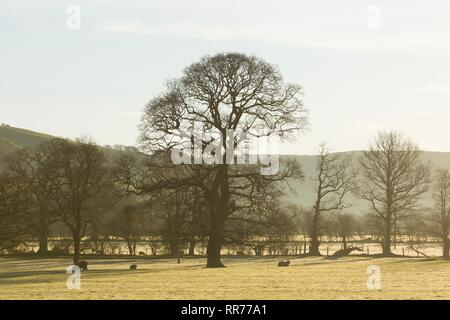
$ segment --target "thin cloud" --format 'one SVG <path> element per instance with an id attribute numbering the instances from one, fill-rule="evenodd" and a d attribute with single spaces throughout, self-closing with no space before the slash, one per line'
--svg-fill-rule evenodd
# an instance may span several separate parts
<path id="1" fill-rule="evenodd" d="M 98 112 L 99 114 L 110 115 L 126 116 L 133 117 L 139 117 L 141 114 L 141 112 L 133 111 L 114 110 L 113 110 L 102 110 Z"/>
<path id="2" fill-rule="evenodd" d="M 435 83 L 433 84 L 429 84 L 422 86 L 414 88 L 403 90 L 410 93 L 450 93 L 450 84 L 440 83 Z"/>
<path id="3" fill-rule="evenodd" d="M 305 47 L 322 49 L 341 50 L 401 51 L 406 50 L 423 50 L 450 51 L 450 44 L 446 37 L 441 34 L 433 32 L 405 32 L 397 33 L 368 31 L 362 24 L 360 28 L 348 30 L 348 26 L 340 25 L 333 29 L 310 28 L 306 25 L 300 24 L 294 22 L 280 23 L 276 21 L 267 21 L 262 25 L 256 24 L 244 27 L 238 23 L 233 25 L 224 25 L 219 22 L 212 24 L 208 21 L 190 21 L 154 24 L 150 25 L 140 21 L 111 21 L 99 25 L 98 30 L 110 32 L 163 37 L 170 37 L 189 38 L 210 41 L 243 41 L 286 45 L 296 47 Z"/>
<path id="4" fill-rule="evenodd" d="M 436 112 L 422 112 L 418 111 L 420 112 L 403 112 L 398 114 L 404 115 L 421 116 L 436 116 L 440 117 L 445 116 L 449 116 L 449 114 L 442 113 Z"/>

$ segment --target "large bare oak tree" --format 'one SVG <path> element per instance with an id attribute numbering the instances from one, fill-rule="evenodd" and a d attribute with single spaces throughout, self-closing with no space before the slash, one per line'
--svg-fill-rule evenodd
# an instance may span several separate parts
<path id="1" fill-rule="evenodd" d="M 227 53 L 210 56 L 205 56 L 185 69 L 181 78 L 169 82 L 165 92 L 150 101 L 146 107 L 141 124 L 141 147 L 148 153 L 154 153 L 158 151 L 166 151 L 180 146 L 180 140 L 172 138 L 180 132 L 186 133 L 193 130 L 195 133 L 216 132 L 227 138 L 227 130 L 258 131 L 258 137 L 276 135 L 283 139 L 290 137 L 306 125 L 305 109 L 301 100 L 301 86 L 284 83 L 280 72 L 272 65 L 257 57 L 236 53 Z M 224 150 L 221 156 L 222 164 L 203 165 L 196 169 L 194 165 L 179 166 L 178 171 L 185 170 L 187 178 L 175 181 L 165 178 L 165 185 L 175 187 L 182 185 L 187 185 L 199 187 L 209 206 L 209 232 L 207 254 L 207 267 L 222 267 L 220 253 L 223 241 L 224 222 L 242 204 L 233 197 L 248 198 L 245 193 L 253 188 L 259 175 L 257 166 L 253 166 L 253 170 L 247 168 L 242 171 L 231 167 L 229 159 L 237 156 L 227 151 L 232 147 L 237 147 L 239 141 L 235 137 L 220 139 L 212 134 L 202 145 L 203 150 L 212 145 L 217 144 Z M 278 180 L 291 175 L 294 171 L 286 168 L 276 175 Z M 155 189 L 147 184 L 147 191 Z"/>

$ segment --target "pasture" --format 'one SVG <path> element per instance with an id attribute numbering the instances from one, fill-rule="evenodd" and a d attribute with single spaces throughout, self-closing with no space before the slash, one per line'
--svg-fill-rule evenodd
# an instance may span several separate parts
<path id="1" fill-rule="evenodd" d="M 291 258 L 291 266 L 282 268 L 276 266 L 281 257 L 255 257 L 239 258 L 225 257 L 223 261 L 227 267 L 219 269 L 206 269 L 204 258 L 183 258 L 181 264 L 177 264 L 175 259 L 127 258 L 89 259 L 89 270 L 81 274 L 81 290 L 69 290 L 66 286 L 67 275 L 65 270 L 71 263 L 70 258 L 51 258 L 47 259 L 0 257 L 0 299 L 195 299 L 450 299 L 450 261 L 438 259 L 433 260 L 422 258 L 378 258 L 363 256 L 351 256 L 334 260 L 323 257 Z M 376 264 L 381 270 L 381 290 L 371 290 L 367 288 L 367 267 Z M 138 267 L 137 271 L 129 271 L 129 265 L 136 263 Z"/>

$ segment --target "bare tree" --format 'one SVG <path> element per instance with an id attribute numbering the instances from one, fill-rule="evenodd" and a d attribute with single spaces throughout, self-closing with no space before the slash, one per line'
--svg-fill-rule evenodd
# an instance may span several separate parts
<path id="1" fill-rule="evenodd" d="M 158 195 L 158 203 L 153 203 L 151 212 L 153 217 L 159 226 L 159 232 L 164 243 L 168 244 L 169 249 L 172 255 L 178 256 L 182 245 L 188 242 L 189 248 L 188 255 L 195 255 L 195 245 L 204 239 L 207 227 L 205 204 L 201 202 L 201 191 L 194 187 L 186 187 L 173 190 L 162 190 Z"/>
<path id="2" fill-rule="evenodd" d="M 27 222 L 29 215 L 29 210 L 31 201 L 29 197 L 29 186 L 26 181 L 16 176 L 12 176 L 4 173 L 0 175 L 0 244 L 2 248 L 5 243 L 17 242 L 16 241 L 29 233 L 29 225 Z"/>
<path id="3" fill-rule="evenodd" d="M 102 214 L 92 221 L 90 226 L 88 235 L 89 239 L 90 248 L 92 252 L 97 253 L 95 254 L 105 255 L 106 248 L 111 239 L 114 231 L 112 224 L 110 215 Z"/>
<path id="4" fill-rule="evenodd" d="M 8 172 L 21 178 L 20 179 L 28 184 L 29 197 L 30 201 L 30 212 L 26 222 L 29 226 L 32 235 L 38 238 L 39 242 L 39 248 L 38 253 L 45 255 L 48 251 L 48 239 L 50 228 L 57 220 L 54 203 L 51 198 L 51 192 L 54 187 L 54 182 L 56 178 L 56 171 L 58 151 L 57 148 L 58 140 L 51 140 L 41 144 L 35 149 L 20 149 L 8 157 L 7 166 Z"/>
<path id="5" fill-rule="evenodd" d="M 361 169 L 361 175 L 364 180 L 361 184 L 360 194 L 362 199 L 368 200 L 372 208 L 382 219 L 384 225 L 383 254 L 387 256 L 392 255 L 391 246 L 392 227 L 397 221 L 402 213 L 406 213 L 413 210 L 417 205 L 419 199 L 428 189 L 430 167 L 422 162 L 421 157 L 422 153 L 418 146 L 412 142 L 406 139 L 399 133 L 394 131 L 388 132 L 380 132 L 373 142 L 360 158 L 359 162 Z"/>
<path id="6" fill-rule="evenodd" d="M 192 131 L 196 134 L 208 132 L 214 132 L 208 139 L 204 140 L 201 147 L 203 152 L 212 146 L 223 153 L 211 152 L 211 156 L 222 162 L 211 165 L 204 165 L 200 167 L 193 165 L 177 166 L 176 171 L 184 171 L 184 178 L 176 181 L 167 177 L 171 169 L 165 168 L 164 187 L 175 187 L 181 185 L 189 185 L 201 188 L 209 207 L 209 231 L 207 255 L 207 267 L 224 267 L 219 257 L 223 241 L 224 224 L 228 217 L 239 208 L 238 201 L 232 197 L 246 197 L 245 192 L 252 188 L 256 179 L 260 179 L 259 166 L 253 166 L 244 170 L 230 169 L 230 159 L 237 160 L 237 154 L 227 151 L 247 140 L 229 136 L 227 130 L 258 131 L 258 137 L 278 136 L 282 139 L 290 137 L 292 133 L 302 129 L 306 123 L 305 112 L 300 96 L 302 87 L 284 83 L 278 69 L 257 57 L 234 53 L 203 57 L 200 61 L 186 68 L 181 78 L 170 82 L 162 95 L 150 101 L 146 108 L 141 124 L 141 144 L 143 149 L 149 153 L 177 148 L 193 139 L 187 132 Z M 276 178 L 280 180 L 292 175 L 297 171 L 286 167 Z M 139 189 L 149 191 L 163 184 L 148 186 Z"/>
<path id="7" fill-rule="evenodd" d="M 58 207 L 58 213 L 61 220 L 69 230 L 72 235 L 74 247 L 74 255 L 73 260 L 75 264 L 79 262 L 81 239 L 85 236 L 87 229 L 91 222 L 95 220 L 95 215 L 107 205 L 105 193 L 109 192 L 108 188 L 109 184 L 108 175 L 105 156 L 99 147 L 90 142 L 82 140 L 78 140 L 74 142 L 60 139 L 58 151 L 58 172 L 54 189 L 52 191 L 52 196 Z"/>
<path id="8" fill-rule="evenodd" d="M 270 203 L 265 213 L 261 215 L 257 215 L 259 219 L 236 219 L 230 218 L 226 225 L 225 234 L 226 243 L 242 247 L 251 248 L 256 256 L 262 256 L 266 248 L 282 243 L 286 244 L 290 238 L 294 236 L 297 230 L 297 226 L 294 221 L 293 212 L 281 207 L 279 203 Z"/>
<path id="9" fill-rule="evenodd" d="M 190 201 L 188 205 L 189 219 L 188 217 L 187 236 L 189 244 L 188 254 L 192 256 L 195 255 L 195 249 L 198 243 L 200 243 L 204 241 L 207 235 L 208 225 L 208 209 L 207 204 L 204 200 L 204 197 L 201 196 L 201 192 L 198 188 L 194 187 L 191 191 L 193 194 Z"/>
<path id="10" fill-rule="evenodd" d="M 440 236 L 443 242 L 443 257 L 447 258 L 449 257 L 450 243 L 449 235 L 450 217 L 450 172 L 446 169 L 438 169 L 436 175 L 435 181 L 433 185 L 433 198 L 435 202 L 435 210 L 433 213 L 433 220 L 440 228 Z"/>
<path id="11" fill-rule="evenodd" d="M 128 204 L 123 207 L 119 214 L 118 225 L 119 235 L 123 237 L 127 244 L 129 255 L 136 255 L 136 249 L 137 243 L 142 237 L 142 233 L 143 213 L 138 210 L 140 209 L 136 206 Z"/>
<path id="12" fill-rule="evenodd" d="M 319 248 L 320 244 L 320 222 L 320 218 L 323 213 L 333 211 L 340 210 L 351 205 L 344 203 L 346 194 L 355 189 L 356 173 L 352 166 L 352 159 L 350 155 L 336 154 L 330 154 L 326 146 L 323 144 L 320 145 L 316 168 L 316 176 L 314 180 L 316 184 L 316 198 L 313 210 L 314 214 L 312 218 L 311 232 L 310 235 L 311 240 L 310 247 L 310 255 L 316 256 L 320 254 Z"/>
<path id="13" fill-rule="evenodd" d="M 191 207 L 193 195 L 191 188 L 184 187 L 173 190 L 162 190 L 158 195 L 158 201 L 152 205 L 151 213 L 152 215 L 152 219 L 157 226 L 159 226 L 159 233 L 164 244 L 166 244 L 172 256 L 179 257 L 181 248 L 183 244 L 189 241 L 190 237 L 189 233 L 192 214 Z"/>
<path id="14" fill-rule="evenodd" d="M 355 215 L 348 213 L 340 213 L 337 217 L 337 227 L 338 233 L 342 240 L 342 249 L 345 250 L 347 249 L 347 242 L 358 229 L 359 225 L 357 217 Z"/>

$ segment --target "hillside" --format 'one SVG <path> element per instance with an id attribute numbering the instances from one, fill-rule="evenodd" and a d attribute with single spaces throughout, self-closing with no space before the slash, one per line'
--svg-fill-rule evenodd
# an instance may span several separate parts
<path id="1" fill-rule="evenodd" d="M 315 174 L 315 165 L 316 157 L 309 155 L 283 155 L 282 158 L 295 158 L 301 164 L 305 177 L 304 182 L 296 181 L 290 181 L 289 184 L 292 189 L 286 196 L 286 200 L 296 204 L 300 204 L 305 207 L 312 207 L 314 202 L 315 193 L 312 179 Z M 0 159 L 9 153 L 19 148 L 26 147 L 33 147 L 53 137 L 52 136 L 24 129 L 7 126 L 0 126 Z M 431 163 L 434 168 L 439 167 L 450 169 L 450 152 L 423 152 L 423 160 Z M 354 204 L 350 211 L 357 213 L 366 210 L 366 203 L 360 200 L 350 197 L 348 200 Z M 108 157 L 115 157 L 123 151 L 121 151 L 109 148 L 103 148 Z M 361 155 L 361 151 L 349 151 L 355 160 Z M 431 196 L 425 197 L 424 203 L 430 204 Z M 3 166 L 0 161 L 0 168 Z"/>
<path id="2" fill-rule="evenodd" d="M 315 188 L 312 180 L 315 174 L 316 156 L 294 155 L 284 157 L 294 157 L 301 164 L 305 177 L 304 182 L 294 181 L 290 181 L 289 184 L 294 191 L 287 194 L 286 198 L 289 202 L 302 205 L 306 208 L 312 208 L 315 201 Z M 424 152 L 422 157 L 424 162 L 431 163 L 433 170 L 440 168 L 450 169 L 450 152 Z M 350 195 L 347 198 L 347 203 L 352 203 L 353 207 L 346 210 L 351 212 L 358 213 L 367 211 L 367 202 Z M 428 206 L 432 203 L 431 193 L 429 193 L 423 197 L 422 204 Z M 352 151 L 346 152 L 351 154 L 355 163 L 362 153 L 361 151 Z"/>
<path id="3" fill-rule="evenodd" d="M 19 148 L 26 147 L 33 147 L 51 138 L 52 136 L 45 134 L 32 131 L 24 129 L 12 127 L 7 125 L 0 125 L 0 157 L 2 158 L 9 153 Z"/>
<path id="4" fill-rule="evenodd" d="M 6 125 L 0 125 L 0 169 L 3 165 L 3 160 L 5 156 L 16 150 L 20 148 L 31 147 L 35 147 L 44 142 L 55 137 L 50 135 L 29 130 L 10 126 Z M 122 153 L 122 151 L 114 149 L 107 147 L 103 147 L 104 152 L 110 157 L 114 157 Z"/>

